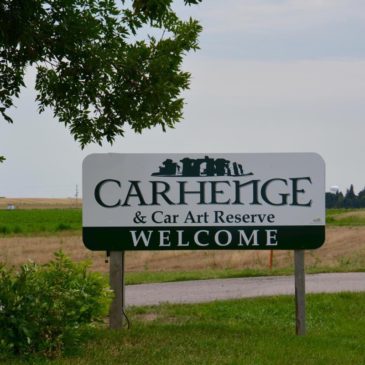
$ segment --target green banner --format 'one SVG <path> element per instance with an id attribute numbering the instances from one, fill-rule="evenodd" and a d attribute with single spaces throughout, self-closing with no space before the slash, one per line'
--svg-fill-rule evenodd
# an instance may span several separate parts
<path id="1" fill-rule="evenodd" d="M 83 239 L 86 247 L 92 250 L 118 251 L 125 250 L 228 250 L 280 250 L 313 249 L 320 247 L 325 242 L 325 226 L 247 226 L 241 227 L 233 226 L 215 227 L 217 226 L 203 227 L 179 226 L 173 227 L 157 227 L 153 226 L 140 228 L 136 227 L 83 227 Z"/>

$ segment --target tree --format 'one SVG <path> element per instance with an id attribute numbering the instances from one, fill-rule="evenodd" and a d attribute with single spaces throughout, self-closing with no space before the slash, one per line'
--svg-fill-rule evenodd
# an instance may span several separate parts
<path id="1" fill-rule="evenodd" d="M 361 190 L 358 195 L 359 207 L 364 208 L 365 206 L 365 188 Z"/>
<path id="2" fill-rule="evenodd" d="M 331 192 L 326 192 L 325 195 L 325 205 L 326 209 L 331 209 L 336 207 L 337 200 L 338 196 L 337 193 L 335 194 Z"/>
<path id="3" fill-rule="evenodd" d="M 182 21 L 171 8 L 172 0 L 136 0 L 132 1 L 98 0 L 3 0 L 0 4 L 0 113 L 8 123 L 14 122 L 8 113 L 24 84 L 24 75 L 27 67 L 34 66 L 37 73 L 35 86 L 39 111 L 43 112 L 48 107 L 52 108 L 55 117 L 67 127 L 82 147 L 91 142 L 102 143 L 105 139 L 111 144 L 117 136 L 123 136 L 127 124 L 138 134 L 145 129 L 160 125 L 165 132 L 167 127 L 171 128 L 182 119 L 183 100 L 180 93 L 189 87 L 190 74 L 181 70 L 183 57 L 187 52 L 198 48 L 197 38 L 202 28 L 196 20 Z M 197 4 L 202 0 L 184 0 L 185 5 Z"/>
<path id="4" fill-rule="evenodd" d="M 351 184 L 349 189 L 347 189 L 344 199 L 343 203 L 343 207 L 346 208 L 358 208 L 358 202 L 357 197 L 354 191 L 354 187 L 353 184 Z"/>

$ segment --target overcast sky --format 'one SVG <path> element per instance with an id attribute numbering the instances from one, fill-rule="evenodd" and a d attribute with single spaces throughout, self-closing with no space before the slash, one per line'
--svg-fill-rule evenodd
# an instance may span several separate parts
<path id="1" fill-rule="evenodd" d="M 186 57 L 184 69 L 192 73 L 191 89 L 185 93 L 186 103 L 183 121 L 165 134 L 158 128 L 136 136 L 130 131 L 113 146 L 89 146 L 83 152 L 68 131 L 52 117 L 51 111 L 38 115 L 32 87 L 33 78 L 32 71 L 27 75 L 28 87 L 23 92 L 12 115 L 15 121 L 14 126 L 0 120 L 0 154 L 7 156 L 7 163 L 0 165 L 0 196 L 15 197 L 74 197 L 76 185 L 81 189 L 81 163 L 86 154 L 97 152 L 203 152 L 318 152 L 326 162 L 326 187 L 338 185 L 343 192 L 353 183 L 357 192 L 365 186 L 364 160 L 365 112 L 365 0 L 204 0 L 201 5 L 189 8 L 177 5 L 184 16 L 191 15 L 200 20 L 204 28 L 200 40 L 201 50 Z"/>

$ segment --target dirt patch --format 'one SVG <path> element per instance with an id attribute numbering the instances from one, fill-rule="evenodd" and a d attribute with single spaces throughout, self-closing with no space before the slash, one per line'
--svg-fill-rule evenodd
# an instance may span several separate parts
<path id="1" fill-rule="evenodd" d="M 56 209 L 77 208 L 81 208 L 82 204 L 81 199 L 70 198 L 60 199 L 38 198 L 0 198 L 0 209 L 7 209 L 9 205 L 13 205 L 17 209 Z"/>
<path id="2" fill-rule="evenodd" d="M 208 269 L 224 269 L 267 268 L 269 264 L 269 251 L 154 251 L 132 252 L 128 251 L 126 255 L 126 271 L 186 271 Z M 44 264 L 52 258 L 55 251 L 61 249 L 76 260 L 88 259 L 92 260 L 92 269 L 101 272 L 107 272 L 109 267 L 105 262 L 105 252 L 94 252 L 85 248 L 80 235 L 60 234 L 55 236 L 35 237 L 20 237 L 0 238 L 0 261 L 15 265 L 19 265 L 29 260 Z M 365 264 L 365 227 L 329 227 L 326 231 L 326 243 L 319 249 L 306 252 L 306 266 L 321 266 L 332 267 L 355 263 L 359 266 Z M 293 251 L 274 251 L 274 268 L 287 267 L 293 263 Z"/>

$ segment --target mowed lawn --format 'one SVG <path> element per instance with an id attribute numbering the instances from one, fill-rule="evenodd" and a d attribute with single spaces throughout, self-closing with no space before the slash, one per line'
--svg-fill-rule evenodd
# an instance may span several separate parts
<path id="1" fill-rule="evenodd" d="M 105 365 L 114 364 L 149 365 L 212 364 L 279 365 L 365 365 L 365 294 L 338 293 L 340 294 L 307 295 L 307 336 L 299 337 L 295 335 L 295 312 L 294 298 L 290 296 L 212 302 L 206 304 L 184 305 L 165 305 L 149 307 L 130 308 L 127 312 L 131 321 L 131 330 L 110 331 L 106 329 L 97 329 L 88 332 L 86 341 L 76 350 L 69 349 L 63 358 L 52 361 L 33 359 L 27 362 L 19 359 L 9 360 L 5 364 L 88 364 Z"/>

